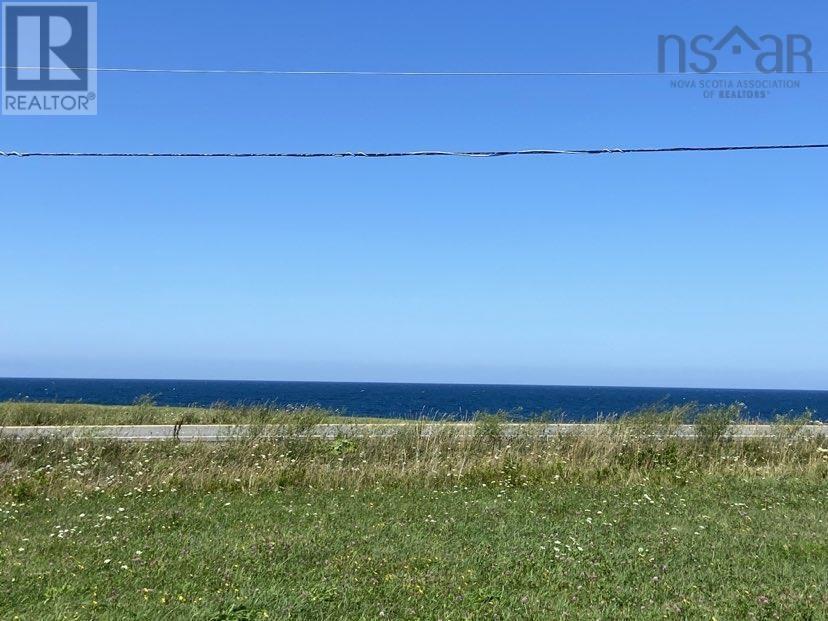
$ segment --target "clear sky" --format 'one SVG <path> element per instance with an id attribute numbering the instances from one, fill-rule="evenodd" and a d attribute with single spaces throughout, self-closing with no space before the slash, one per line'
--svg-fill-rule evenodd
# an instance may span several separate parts
<path id="1" fill-rule="evenodd" d="M 828 151 L 794 151 L 466 160 L 0 160 L 0 376 L 410 381 L 810 388 L 828 388 Z M 0 117 L 0 150 L 385 150 L 555 148 L 827 142 L 828 75 L 801 76 L 800 88 L 774 91 L 764 100 L 705 100 L 699 90 L 671 89 L 668 77 L 447 78 L 165 76 L 108 74 L 100 76 L 98 117 Z M 509 2 L 469 1 L 253 2 L 158 0 L 137 2 L 99 1 L 99 64 L 103 66 L 448 71 L 656 71 L 657 36 L 661 33 L 722 35 L 736 23 L 752 35 L 802 33 L 812 38 L 815 69 L 828 69 L 828 6 L 814 2 Z"/>

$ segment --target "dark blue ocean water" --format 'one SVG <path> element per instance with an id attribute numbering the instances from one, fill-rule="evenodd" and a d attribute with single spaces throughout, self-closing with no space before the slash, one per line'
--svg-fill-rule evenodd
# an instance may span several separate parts
<path id="1" fill-rule="evenodd" d="M 747 417 L 767 420 L 780 413 L 801 413 L 807 408 L 814 412 L 814 419 L 828 421 L 828 391 L 655 388 L 485 385 L 360 383 L 159 380 L 19 379 L 0 379 L 0 400 L 18 400 L 115 404 L 131 404 L 140 396 L 149 394 L 161 405 L 209 405 L 219 401 L 231 404 L 249 404 L 267 402 L 283 405 L 317 405 L 350 414 L 382 417 L 399 416 L 452 416 L 463 419 L 478 411 L 508 411 L 516 420 L 551 411 L 570 420 L 590 420 L 600 415 L 621 414 L 652 403 L 677 404 L 696 402 L 702 405 L 741 402 L 745 404 Z"/>

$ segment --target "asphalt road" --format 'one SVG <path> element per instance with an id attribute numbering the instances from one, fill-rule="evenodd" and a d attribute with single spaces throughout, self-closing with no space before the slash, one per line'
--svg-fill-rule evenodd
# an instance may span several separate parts
<path id="1" fill-rule="evenodd" d="M 406 429 L 418 429 L 423 436 L 431 435 L 447 425 L 455 425 L 461 434 L 473 434 L 476 427 L 467 423 L 447 423 L 429 424 L 407 423 L 367 424 L 342 424 L 319 425 L 303 432 L 281 426 L 197 425 L 176 426 L 172 425 L 96 426 L 42 426 L 36 427 L 14 426 L 0 427 L 0 439 L 30 440 L 40 438 L 91 439 L 130 441 L 165 441 L 174 440 L 185 441 L 220 442 L 252 437 L 276 438 L 294 436 L 332 439 L 338 437 L 379 437 L 392 435 Z M 599 433 L 605 426 L 599 423 L 587 424 L 550 424 L 539 427 L 532 425 L 531 434 L 551 435 Z M 732 437 L 751 438 L 771 436 L 776 432 L 771 425 L 738 425 L 732 428 Z M 505 436 L 514 437 L 529 430 L 525 424 L 505 424 L 502 429 Z M 807 425 L 802 428 L 801 433 L 809 435 L 828 435 L 828 425 Z M 692 425 L 681 425 L 674 434 L 682 438 L 694 438 L 694 429 Z"/>

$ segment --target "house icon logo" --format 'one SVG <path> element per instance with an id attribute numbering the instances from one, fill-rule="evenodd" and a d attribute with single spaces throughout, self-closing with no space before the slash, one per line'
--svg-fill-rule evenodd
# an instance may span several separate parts
<path id="1" fill-rule="evenodd" d="M 743 44 L 747 44 L 752 50 L 756 51 L 760 50 L 760 46 L 747 35 L 744 30 L 737 26 L 735 26 L 712 48 L 716 51 L 720 51 L 729 45 L 732 55 L 741 55 Z"/>
<path id="2" fill-rule="evenodd" d="M 738 61 L 740 65 L 765 74 L 782 73 L 811 73 L 813 69 L 812 51 L 813 45 L 810 38 L 802 34 L 764 34 L 754 38 L 737 24 L 723 35 L 698 34 L 688 39 L 676 34 L 658 35 L 658 73 L 691 73 L 704 74 L 714 72 L 724 61 Z"/>

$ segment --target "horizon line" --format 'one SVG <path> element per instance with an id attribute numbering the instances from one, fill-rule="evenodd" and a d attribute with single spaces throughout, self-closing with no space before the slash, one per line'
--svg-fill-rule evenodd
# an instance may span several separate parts
<path id="1" fill-rule="evenodd" d="M 708 386 L 629 385 L 625 384 L 549 384 L 502 382 L 461 382 L 439 381 L 335 380 L 225 379 L 137 377 L 133 378 L 117 377 L 42 377 L 0 376 L 0 382 L 10 380 L 39 381 L 83 381 L 134 382 L 195 382 L 248 383 L 343 384 L 449 386 L 472 386 L 546 388 L 583 388 L 628 389 L 677 390 L 744 391 L 808 392 L 828 392 L 828 388 L 778 388 L 770 387 L 758 388 L 738 386 L 734 387 Z"/>

